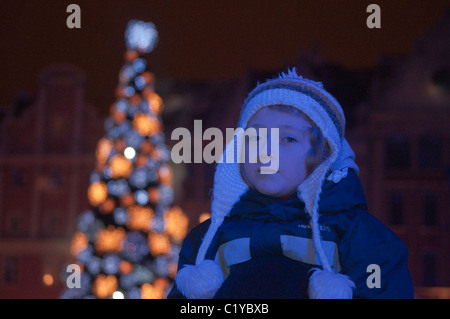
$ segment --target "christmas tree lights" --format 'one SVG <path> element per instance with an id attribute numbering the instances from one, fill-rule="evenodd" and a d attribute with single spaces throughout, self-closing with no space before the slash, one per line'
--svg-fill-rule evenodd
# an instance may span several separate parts
<path id="1" fill-rule="evenodd" d="M 180 246 L 188 228 L 188 220 L 180 207 L 173 207 L 172 172 L 168 163 L 170 159 L 170 152 L 164 143 L 163 127 L 160 115 L 163 109 L 163 100 L 154 90 L 155 76 L 148 70 L 147 61 L 142 55 L 151 52 L 157 41 L 157 32 L 153 24 L 140 21 L 130 21 L 126 31 L 126 39 L 127 49 L 124 56 L 124 65 L 120 71 L 115 101 L 105 122 L 105 136 L 97 143 L 95 168 L 91 175 L 87 196 L 91 207 L 79 216 L 77 229 L 73 236 L 70 250 L 81 270 L 81 287 L 65 289 L 61 298 L 164 298 L 173 282 L 176 271 Z"/>

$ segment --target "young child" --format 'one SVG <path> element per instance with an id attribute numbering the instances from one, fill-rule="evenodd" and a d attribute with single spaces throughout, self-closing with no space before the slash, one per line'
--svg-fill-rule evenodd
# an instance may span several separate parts
<path id="1" fill-rule="evenodd" d="M 365 197 L 358 175 L 359 171 L 354 154 L 345 138 L 345 117 L 339 104 L 319 83 L 300 77 L 294 69 L 256 86 L 244 102 L 238 128 L 267 128 L 267 139 L 276 138 L 271 129 L 278 127 L 278 152 L 270 150 L 255 163 L 221 162 L 216 167 L 210 219 L 194 228 L 185 239 L 179 258 L 179 266 L 174 285 L 167 298 L 243 298 L 247 299 L 302 298 L 413 298 L 413 286 L 407 266 L 407 248 L 392 232 L 368 212 Z M 275 160 L 277 169 L 268 174 L 262 174 L 261 167 L 268 167 Z M 230 142 L 224 151 L 236 146 Z"/>

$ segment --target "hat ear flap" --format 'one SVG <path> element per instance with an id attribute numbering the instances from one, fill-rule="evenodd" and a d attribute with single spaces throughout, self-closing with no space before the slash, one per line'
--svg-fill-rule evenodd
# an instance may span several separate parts
<path id="1" fill-rule="evenodd" d="M 315 249 L 324 270 L 316 268 L 312 269 L 313 273 L 310 278 L 309 283 L 308 294 L 311 299 L 351 299 L 353 294 L 352 289 L 356 286 L 347 276 L 340 274 L 334 272 L 323 249 L 321 238 L 319 223 L 319 201 L 322 188 L 322 184 L 329 167 L 335 161 L 339 149 L 335 145 L 331 145 L 331 153 L 329 157 L 317 167 L 299 187 L 298 192 L 299 197 L 305 202 L 305 206 L 306 212 L 311 216 L 311 221 L 312 235 Z"/>
<path id="2" fill-rule="evenodd" d="M 308 294 L 311 299 L 352 299 L 353 294 L 352 290 L 356 287 L 352 280 L 348 277 L 339 273 L 335 273 L 329 262 L 322 246 L 320 230 L 318 219 L 319 215 L 316 207 L 315 207 L 311 216 L 312 236 L 316 252 L 322 264 L 323 270 L 318 268 L 312 269 L 313 273 L 309 280 Z"/>
<path id="3" fill-rule="evenodd" d="M 242 179 L 239 170 L 239 164 L 236 162 L 229 162 L 223 161 L 229 157 L 237 153 L 237 144 L 232 140 L 227 145 L 221 161 L 217 164 L 214 180 L 214 187 L 213 198 L 211 206 L 211 223 L 203 238 L 197 254 L 195 265 L 186 265 L 179 270 L 175 278 L 177 287 L 184 296 L 190 299 L 209 299 L 213 297 L 224 281 L 224 275 L 221 268 L 215 261 L 211 260 L 205 259 L 207 251 L 216 232 L 231 209 L 234 203 L 238 201 L 240 196 L 249 188 Z"/>

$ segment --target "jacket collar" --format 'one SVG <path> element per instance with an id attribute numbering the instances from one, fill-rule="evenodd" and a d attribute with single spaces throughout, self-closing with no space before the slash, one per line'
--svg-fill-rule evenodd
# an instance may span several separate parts
<path id="1" fill-rule="evenodd" d="M 357 207 L 362 207 L 367 209 L 367 204 L 366 199 L 361 182 L 357 174 L 353 169 L 349 169 L 348 172 L 347 177 L 343 178 L 338 184 L 328 180 L 325 181 L 322 187 L 322 193 L 319 200 L 319 212 L 323 215 L 335 214 Z"/>
<path id="2" fill-rule="evenodd" d="M 305 204 L 295 194 L 287 199 L 283 199 L 262 194 L 251 188 L 243 194 L 238 202 L 234 204 L 229 214 L 230 219 L 262 220 L 269 221 L 274 220 L 283 222 L 287 222 L 301 218 L 305 218 L 309 219 L 309 215 L 304 213 Z M 322 215 L 330 215 L 340 213 L 352 208 L 359 207 L 367 208 L 366 200 L 361 183 L 357 174 L 354 170 L 349 169 L 347 176 L 338 183 L 326 180 L 323 184 L 319 202 L 319 213 Z"/>

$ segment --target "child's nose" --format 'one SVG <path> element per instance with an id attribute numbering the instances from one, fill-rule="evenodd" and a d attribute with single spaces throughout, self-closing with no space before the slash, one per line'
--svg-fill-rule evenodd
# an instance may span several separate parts
<path id="1" fill-rule="evenodd" d="M 271 155 L 269 151 L 268 153 L 270 154 L 264 154 L 265 153 L 260 154 L 259 158 L 258 159 L 259 163 L 267 164 L 268 163 L 271 161 L 275 160 L 275 157 Z"/>
<path id="2" fill-rule="evenodd" d="M 277 159 L 277 156 L 278 152 L 274 149 L 275 147 L 271 140 L 272 137 L 270 133 L 269 133 L 267 137 L 267 139 L 262 140 L 260 145 L 259 146 L 259 161 L 262 163 L 266 164 Z"/>
<path id="3" fill-rule="evenodd" d="M 272 151 L 271 147 L 272 143 L 271 142 L 271 138 L 270 133 L 269 133 L 266 143 L 264 146 L 267 154 L 270 157 L 272 155 Z"/>

